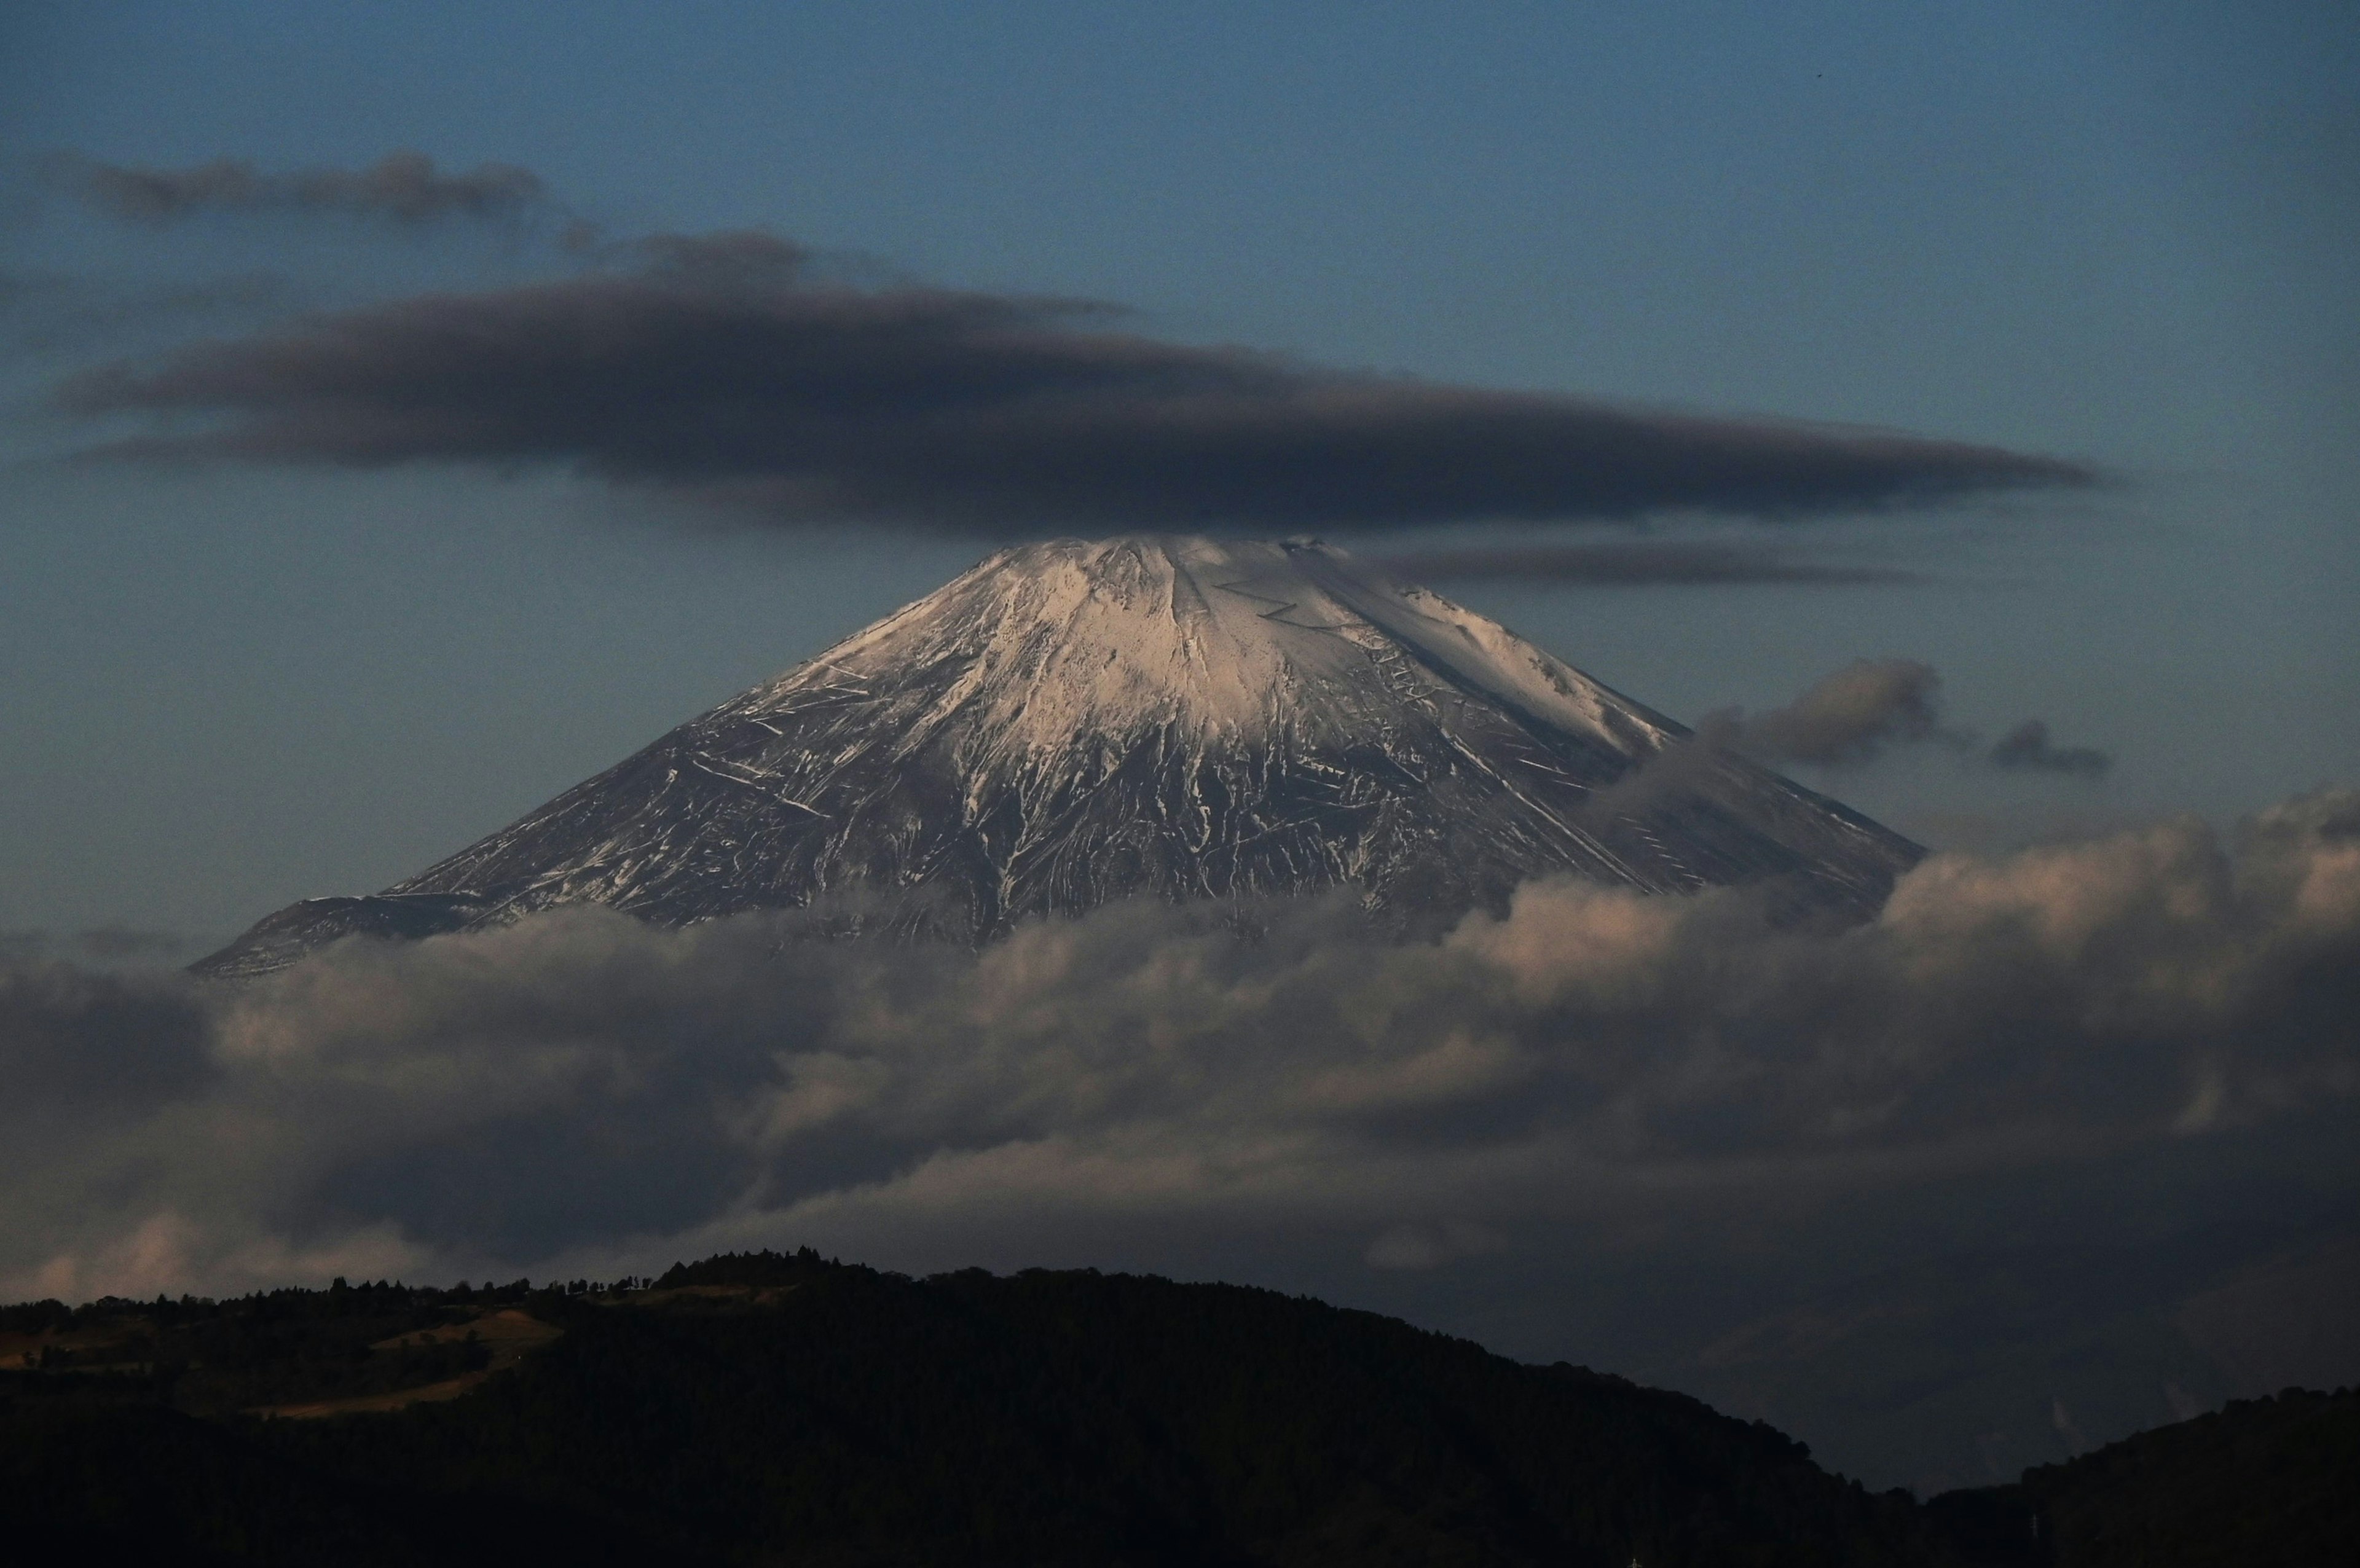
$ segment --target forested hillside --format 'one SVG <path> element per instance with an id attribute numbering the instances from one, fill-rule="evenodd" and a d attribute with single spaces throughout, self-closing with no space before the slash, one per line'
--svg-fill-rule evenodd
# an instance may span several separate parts
<path id="1" fill-rule="evenodd" d="M 0 1312 L 0 1476 L 17 1539 L 78 1553 L 140 1552 L 177 1563 L 629 1563 L 1304 1564 L 1857 1564 L 2048 1562 L 2030 1515 L 2138 1510 L 2138 1459 L 2094 1490 L 2062 1472 L 1927 1508 L 1828 1475 L 1792 1440 L 1682 1398 L 1572 1367 L 1528 1367 L 1400 1323 L 1262 1290 L 1083 1272 L 960 1273 L 919 1281 L 804 1254 L 716 1258 L 646 1282 L 421 1290 L 381 1283 L 211 1301 L 43 1303 Z M 2347 1445 L 2352 1400 L 2321 1407 Z"/>

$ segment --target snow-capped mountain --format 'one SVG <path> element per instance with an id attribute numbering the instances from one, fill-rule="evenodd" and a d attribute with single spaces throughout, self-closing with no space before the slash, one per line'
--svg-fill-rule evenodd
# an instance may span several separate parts
<path id="1" fill-rule="evenodd" d="M 1126 895 L 1214 899 L 1357 887 L 1368 906 L 1406 930 L 1430 930 L 1476 906 L 1500 908 L 1521 880 L 1555 872 L 1651 892 L 1775 879 L 1789 898 L 1863 915 L 1878 906 L 1918 847 L 1837 803 L 1721 749 L 1688 746 L 1688 732 L 1475 614 L 1317 542 L 1251 543 L 1147 536 L 1038 543 L 1007 550 L 797 668 L 705 713 L 491 836 L 374 897 L 309 899 L 270 916 L 198 968 L 215 975 L 258 975 L 348 932 L 415 937 L 501 921 L 552 905 L 595 900 L 670 925 L 753 909 L 838 901 L 870 928 L 986 941 L 1027 916 L 1074 913 Z"/>

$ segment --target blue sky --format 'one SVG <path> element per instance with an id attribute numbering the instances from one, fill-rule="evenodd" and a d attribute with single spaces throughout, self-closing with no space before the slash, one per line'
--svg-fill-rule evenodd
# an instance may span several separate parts
<path id="1" fill-rule="evenodd" d="M 379 887 L 505 821 L 687 716 L 935 584 L 981 553 L 976 540 L 858 525 L 724 525 L 659 495 L 534 468 L 146 468 L 66 460 L 92 437 L 45 400 L 75 370 L 322 310 L 559 275 L 571 264 L 545 237 L 306 215 L 214 214 L 161 230 L 110 221 L 60 192 L 57 155 L 162 169 L 232 156 L 268 171 L 363 165 L 411 147 L 453 169 L 508 161 L 615 235 L 761 228 L 820 249 L 852 277 L 1119 302 L 1148 335 L 1449 383 L 1882 426 L 2092 463 L 2107 485 L 1777 525 L 1795 550 L 1919 574 L 1911 584 L 1582 588 L 1486 582 L 1442 587 L 1676 716 L 1775 704 L 1855 656 L 1925 659 L 1942 671 L 1954 721 L 1993 735 L 2030 715 L 2116 759 L 2104 780 L 2002 776 L 1929 752 L 1810 779 L 1929 842 L 1987 845 L 2188 809 L 2225 820 L 2318 783 L 2360 778 L 2360 656 L 2348 625 L 2360 571 L 2355 241 L 2360 241 L 2360 17 L 2320 5 L 16 5 L 0 19 L 0 276 L 49 287 L 9 297 L 0 469 L 0 928 L 159 927 L 216 937 L 298 896 Z M 1614 528 L 1451 528 L 1415 541 L 1623 537 Z M 1752 537 L 1755 523 L 1657 517 L 1658 538 Z M 114 310 L 65 331 L 60 292 Z"/>

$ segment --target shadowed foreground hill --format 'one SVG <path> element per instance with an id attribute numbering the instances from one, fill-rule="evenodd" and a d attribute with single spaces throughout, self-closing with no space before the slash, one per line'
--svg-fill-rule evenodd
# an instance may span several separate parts
<path id="1" fill-rule="evenodd" d="M 17 1543 L 185 1563 L 1341 1563 L 1841 1564 L 2030 1562 L 2030 1508 L 2057 1508 L 2058 1496 L 1994 1491 L 1927 1508 L 1829 1476 L 1776 1431 L 1721 1417 L 1696 1401 L 1568 1367 L 1528 1367 L 1396 1322 L 1265 1291 L 1090 1273 L 957 1274 L 917 1281 L 802 1255 L 713 1258 L 628 1293 L 588 1289 L 424 1291 L 380 1285 L 211 1302 L 43 1304 L 0 1312 L 0 1479 Z"/>
<path id="2" fill-rule="evenodd" d="M 2346 1389 L 2332 1394 L 2289 1389 L 2272 1399 L 2234 1402 L 2223 1410 L 2136 1435 L 2065 1464 L 2034 1467 L 2015 1486 L 1949 1494 L 1933 1501 L 1928 1509 L 1948 1534 L 1999 1549 L 1984 1561 L 2052 1563 L 2073 1568 L 2243 1568 L 2246 1565 L 2347 1564 L 2360 1550 L 2360 1391 Z M 2037 1515 L 2041 1549 L 2027 1559 L 2010 1555 Z"/>

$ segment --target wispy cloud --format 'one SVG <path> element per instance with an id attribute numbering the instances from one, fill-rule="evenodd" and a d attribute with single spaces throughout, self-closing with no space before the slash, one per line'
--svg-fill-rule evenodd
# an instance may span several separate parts
<path id="1" fill-rule="evenodd" d="M 2101 777 L 2111 769 L 2113 759 L 2107 752 L 2086 746 L 2058 746 L 2053 744 L 2046 722 L 2030 718 L 2016 727 L 1991 746 L 1985 756 L 1991 766 L 2005 770 L 2049 772 L 2085 778 Z"/>
<path id="2" fill-rule="evenodd" d="M 1377 558 L 1376 564 L 1404 581 L 1418 583 L 1491 582 L 1617 586 L 1786 583 L 1843 585 L 1907 583 L 1925 581 L 1920 574 L 1907 571 L 1809 561 L 1772 547 L 1721 542 L 1651 541 L 1624 544 L 1530 545 L 1497 548 L 1441 549 L 1398 553 Z"/>
<path id="3" fill-rule="evenodd" d="M 48 354 L 82 350 L 110 340 L 170 329 L 184 336 L 189 324 L 207 319 L 284 312 L 297 291 L 287 278 L 266 273 L 251 273 L 168 286 L 135 286 L 56 273 L 0 273 L 0 349 Z"/>
<path id="4" fill-rule="evenodd" d="M 857 519 L 1002 535 L 1051 528 L 1397 527 L 1474 519 L 1625 520 L 1676 508 L 1773 520 L 1916 505 L 2019 487 L 2090 485 L 2092 471 L 2061 460 L 1876 430 L 1650 410 L 1557 395 L 1492 390 L 1324 368 L 1245 350 L 1178 344 L 1114 329 L 1120 311 L 1090 302 L 907 287 L 866 289 L 814 278 L 800 247 L 759 234 L 652 238 L 605 253 L 628 267 L 486 293 L 433 295 L 316 318 L 266 334 L 193 345 L 153 362 L 118 364 L 76 378 L 59 393 L 62 407 L 87 417 L 164 417 L 173 430 L 110 442 L 108 454 L 369 466 L 423 461 L 565 464 L 615 482 L 671 487 L 777 522 Z M 1688 571 L 1761 572 L 1761 561 L 1689 558 Z"/>
<path id="5" fill-rule="evenodd" d="M 183 168 L 148 168 L 112 163 L 67 153 L 51 161 L 55 180 L 104 212 L 133 222 L 168 225 L 209 213 L 329 213 L 418 224 L 448 218 L 512 220 L 552 205 L 543 181 L 530 170 L 508 163 L 486 162 L 470 170 L 445 172 L 422 152 L 398 151 L 362 169 L 318 168 L 268 173 L 250 161 L 226 158 Z"/>
<path id="6" fill-rule="evenodd" d="M 1723 715 L 1722 726 L 1732 743 L 1768 760 L 1836 766 L 1867 763 L 1893 746 L 1953 736 L 1940 723 L 1940 678 L 1930 664 L 1907 659 L 1859 659 L 1817 682 L 1789 704 L 1754 716 Z"/>
<path id="7" fill-rule="evenodd" d="M 1698 727 L 1699 745 L 1735 747 L 1770 763 L 1840 768 L 1865 766 L 1897 747 L 1932 744 L 1953 751 L 1979 765 L 2009 771 L 2042 772 L 2087 779 L 2103 777 L 2112 767 L 2111 756 L 2092 747 L 2055 746 L 2045 721 L 2028 718 L 1986 748 L 1973 732 L 1945 721 L 1941 675 L 1924 660 L 1888 657 L 1857 659 L 1818 681 L 1787 705 L 1750 715 L 1734 708 L 1710 715 Z"/>
<path id="8" fill-rule="evenodd" d="M 156 963 L 185 953 L 191 944 L 188 937 L 180 933 L 113 925 L 64 932 L 30 929 L 0 931 L 0 963 L 50 957 L 100 963 Z"/>

